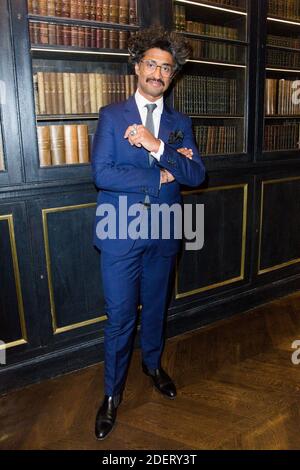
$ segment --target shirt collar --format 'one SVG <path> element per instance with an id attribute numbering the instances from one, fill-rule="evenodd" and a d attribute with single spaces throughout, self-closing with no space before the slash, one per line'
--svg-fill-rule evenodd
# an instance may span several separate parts
<path id="1" fill-rule="evenodd" d="M 140 93 L 138 89 L 137 89 L 135 93 L 135 98 L 137 105 L 139 109 L 143 109 L 145 105 L 151 103 L 151 104 L 154 103 L 158 106 L 155 110 L 156 112 L 156 109 L 161 113 L 163 112 L 163 108 L 164 102 L 163 96 L 154 102 L 152 102 L 148 100 Z"/>

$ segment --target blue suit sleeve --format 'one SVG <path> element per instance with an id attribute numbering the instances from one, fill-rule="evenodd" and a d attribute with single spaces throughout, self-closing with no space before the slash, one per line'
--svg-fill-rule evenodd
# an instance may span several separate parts
<path id="1" fill-rule="evenodd" d="M 156 167 L 147 169 L 133 167 L 120 164 L 116 164 L 115 157 L 115 139 L 113 130 L 114 126 L 111 114 L 108 109 L 105 107 L 100 110 L 97 128 L 93 141 L 92 156 L 92 167 L 93 177 L 95 184 L 99 189 L 124 192 L 128 192 L 148 194 L 158 198 L 160 185 L 160 168 Z"/>
<path id="2" fill-rule="evenodd" d="M 168 170 L 175 178 L 179 183 L 187 186 L 191 186 L 195 187 L 200 185 L 203 181 L 205 177 L 205 169 L 196 144 L 193 134 L 191 117 L 185 116 L 184 137 L 181 147 L 191 148 L 193 151 L 193 158 L 189 159 L 181 154 L 169 144 L 165 143 L 164 153 L 161 155 L 158 165 Z"/>

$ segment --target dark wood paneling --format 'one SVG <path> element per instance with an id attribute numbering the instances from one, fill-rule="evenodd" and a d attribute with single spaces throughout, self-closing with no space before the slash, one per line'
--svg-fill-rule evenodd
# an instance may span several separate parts
<path id="1" fill-rule="evenodd" d="M 300 240 L 299 236 L 300 216 L 300 176 L 290 176 L 289 178 L 265 179 L 262 181 L 260 234 L 259 267 L 259 273 L 262 273 L 279 269 L 296 263 L 300 263 Z"/>
<path id="2" fill-rule="evenodd" d="M 17 263 L 17 254 L 15 250 L 14 230 L 12 225 L 13 221 L 12 214 L 0 216 L 0 270 L 1 274 L 0 291 L 0 312 L 0 322 L 1 340 L 8 344 L 18 340 L 26 338 L 26 333 L 23 334 L 21 327 L 23 312 L 23 305 L 20 287 L 19 283 L 20 279 L 19 271 Z"/>
<path id="3" fill-rule="evenodd" d="M 45 246 L 48 253 L 47 267 L 48 273 L 51 277 L 51 286 L 53 294 L 53 304 L 58 329 L 62 327 L 70 327 L 74 324 L 91 320 L 104 315 L 104 310 L 102 286 L 100 274 L 100 256 L 92 245 L 93 229 L 96 205 L 77 205 L 64 207 L 57 209 L 43 210 L 44 223 L 44 228 L 48 241 Z"/>
<path id="4" fill-rule="evenodd" d="M 0 270 L 1 274 L 0 291 L 0 339 L 6 343 L 7 349 L 7 364 L 10 365 L 16 360 L 20 360 L 20 356 L 23 357 L 25 352 L 36 347 L 39 343 L 39 328 L 36 316 L 35 289 L 32 268 L 32 255 L 28 233 L 24 228 L 26 225 L 26 212 L 25 203 L 20 201 L 13 203 L 2 203 L 0 206 Z"/>
<path id="5" fill-rule="evenodd" d="M 247 220 L 248 204 L 248 184 L 229 185 L 213 187 L 195 192 L 190 192 L 184 195 L 184 204 L 190 204 L 194 206 L 202 203 L 204 207 L 204 247 L 199 251 L 184 250 L 178 264 L 178 282 L 176 296 L 180 297 L 219 288 L 245 279 L 245 273 L 246 253 Z"/>
<path id="6" fill-rule="evenodd" d="M 93 231 L 96 206 L 96 191 L 87 194 L 76 193 L 44 198 L 30 202 L 28 208 L 30 219 L 33 242 L 37 248 L 35 254 L 35 261 L 38 267 L 38 299 L 40 307 L 43 336 L 42 340 L 43 344 L 64 341 L 66 333 L 72 343 L 72 338 L 83 336 L 102 327 L 104 310 L 102 287 L 100 272 L 100 255 L 93 245 Z"/>

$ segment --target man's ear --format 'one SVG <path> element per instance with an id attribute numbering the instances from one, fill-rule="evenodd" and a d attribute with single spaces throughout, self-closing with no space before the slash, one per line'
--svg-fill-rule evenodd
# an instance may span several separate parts
<path id="1" fill-rule="evenodd" d="M 139 65 L 137 62 L 135 65 L 135 71 L 136 75 L 140 76 L 139 75 Z"/>

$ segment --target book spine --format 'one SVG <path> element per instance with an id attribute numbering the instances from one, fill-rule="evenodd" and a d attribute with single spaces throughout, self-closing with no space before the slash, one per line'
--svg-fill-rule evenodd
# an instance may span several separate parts
<path id="1" fill-rule="evenodd" d="M 137 17 L 136 4 L 136 0 L 129 0 L 129 24 L 136 25 L 137 23 Z"/>
<path id="2" fill-rule="evenodd" d="M 51 16 L 55 17 L 56 15 L 56 5 L 55 0 L 49 0 L 47 3 L 47 16 Z"/>
<path id="3" fill-rule="evenodd" d="M 65 163 L 68 164 L 76 164 L 79 162 L 78 147 L 77 125 L 65 125 L 63 126 L 64 132 L 65 154 Z"/>
<path id="4" fill-rule="evenodd" d="M 39 13 L 39 1 L 37 0 L 32 0 L 31 6 L 31 10 L 32 14 L 38 15 Z M 53 1 L 55 0 L 51 0 Z"/>
<path id="5" fill-rule="evenodd" d="M 103 75 L 101 74 L 96 74 L 96 90 L 97 108 L 97 113 L 99 110 L 103 105 Z"/>
<path id="6" fill-rule="evenodd" d="M 79 18 L 78 17 L 78 1 L 71 0 L 70 5 L 70 18 L 75 19 Z"/>
<path id="7" fill-rule="evenodd" d="M 101 22 L 103 21 L 103 0 L 96 0 L 96 21 Z"/>
<path id="8" fill-rule="evenodd" d="M 62 17 L 69 18 L 70 18 L 71 12 L 71 0 L 62 0 Z"/>
<path id="9" fill-rule="evenodd" d="M 77 95 L 77 83 L 76 74 L 74 73 L 70 73 L 70 83 L 71 103 L 71 114 L 78 114 Z"/>
<path id="10" fill-rule="evenodd" d="M 79 47 L 79 27 L 71 25 L 71 46 L 74 47 Z"/>
<path id="11" fill-rule="evenodd" d="M 57 77 L 57 73 L 53 72 L 50 72 L 50 96 L 52 107 L 52 114 L 56 115 L 57 113 L 58 115 L 58 90 Z"/>
<path id="12" fill-rule="evenodd" d="M 76 77 L 77 93 L 77 112 L 78 114 L 82 114 L 84 113 L 83 96 L 83 74 L 81 73 L 76 73 Z"/>
<path id="13" fill-rule="evenodd" d="M 58 110 L 58 114 L 63 115 L 65 114 L 64 97 L 64 90 L 63 77 L 63 73 L 58 73 L 56 74 L 57 80 L 57 96 Z"/>
<path id="14" fill-rule="evenodd" d="M 52 164 L 55 165 L 61 165 L 65 164 L 65 153 L 64 130 L 64 126 L 60 125 L 51 125 L 50 128 L 50 138 L 51 152 L 51 156 Z"/>
<path id="15" fill-rule="evenodd" d="M 27 8 L 28 14 L 32 14 L 33 13 L 33 9 L 32 0 L 27 0 Z"/>
<path id="16" fill-rule="evenodd" d="M 60 17 L 62 17 L 62 0 L 56 0 L 55 3 L 55 16 Z"/>
<path id="17" fill-rule="evenodd" d="M 129 22 L 129 4 L 128 0 L 120 0 L 119 3 L 119 23 L 122 24 L 128 24 Z"/>
<path id="18" fill-rule="evenodd" d="M 71 114 L 72 110 L 71 103 L 71 90 L 70 77 L 70 73 L 66 72 L 63 72 L 63 92 L 64 104 L 65 114 Z"/>
<path id="19" fill-rule="evenodd" d="M 82 73 L 83 79 L 83 105 L 84 113 L 88 114 L 91 113 L 91 101 L 90 94 L 89 79 L 89 75 L 88 73 L 84 73 L 83 75 Z"/>
<path id="20" fill-rule="evenodd" d="M 38 147 L 39 153 L 40 166 L 42 167 L 47 166 L 51 166 L 52 162 L 51 157 L 50 131 L 49 126 L 37 126 Z"/>
<path id="21" fill-rule="evenodd" d="M 84 0 L 77 0 L 77 18 L 80 19 L 84 19 L 85 15 L 85 7 Z"/>
<path id="22" fill-rule="evenodd" d="M 39 44 L 39 30 L 38 23 L 35 22 L 33 23 L 30 22 L 29 24 L 30 28 L 30 39 L 32 44 Z"/>
<path id="23" fill-rule="evenodd" d="M 103 0 L 102 3 L 102 21 L 105 22 L 109 22 L 109 0 Z"/>
<path id="24" fill-rule="evenodd" d="M 119 31 L 119 41 L 118 45 L 119 49 L 125 49 L 127 48 L 128 40 L 128 32 L 126 31 Z"/>
<path id="25" fill-rule="evenodd" d="M 47 113 L 46 104 L 45 94 L 44 77 L 44 73 L 42 72 L 37 72 L 36 76 L 37 78 L 38 101 L 38 112 L 37 114 L 45 115 Z"/>
<path id="26" fill-rule="evenodd" d="M 44 114 L 52 114 L 52 104 L 50 88 L 50 73 L 46 72 L 43 73 L 44 85 L 44 89 L 45 103 L 46 113 Z"/>
<path id="27" fill-rule="evenodd" d="M 113 23 L 118 23 L 119 19 L 119 11 L 118 0 L 110 0 L 109 5 L 109 21 Z"/>
<path id="28" fill-rule="evenodd" d="M 49 41 L 49 45 L 56 45 L 57 43 L 56 25 L 52 23 L 49 23 L 48 26 Z"/>
<path id="29" fill-rule="evenodd" d="M 38 5 L 38 14 L 42 16 L 47 16 L 47 0 L 39 0 Z"/>
<path id="30" fill-rule="evenodd" d="M 96 83 L 96 74 L 94 73 L 90 73 L 88 74 L 89 80 L 90 100 L 90 112 L 93 113 L 97 113 L 98 111 L 97 102 Z"/>
<path id="31" fill-rule="evenodd" d="M 118 35 L 118 31 L 116 30 L 109 30 L 109 48 L 112 49 L 118 49 L 119 47 Z"/>
<path id="32" fill-rule="evenodd" d="M 78 159 L 79 163 L 89 163 L 89 149 L 88 130 L 88 126 L 86 125 L 78 125 L 77 128 L 78 148 Z"/>
<path id="33" fill-rule="evenodd" d="M 86 20 L 90 20 L 91 4 L 91 0 L 84 0 L 84 4 L 83 2 L 84 8 L 84 19 Z"/>

